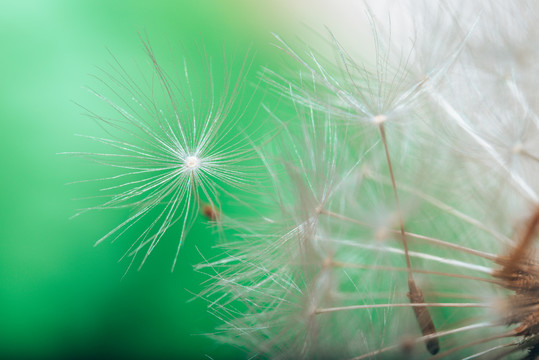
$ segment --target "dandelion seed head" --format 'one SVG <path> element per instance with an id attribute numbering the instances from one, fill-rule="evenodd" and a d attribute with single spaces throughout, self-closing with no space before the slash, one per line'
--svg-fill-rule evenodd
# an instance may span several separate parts
<path id="1" fill-rule="evenodd" d="M 444 49 L 433 48 L 433 62 L 416 48 L 402 52 L 392 50 L 394 40 L 375 28 L 378 62 L 373 67 L 351 56 L 335 41 L 335 62 L 316 52 L 298 53 L 281 40 L 282 48 L 296 60 L 307 75 L 288 79 L 272 72 L 267 83 L 294 101 L 299 121 L 306 120 L 300 131 L 295 131 L 292 122 L 282 122 L 290 150 L 272 172 L 277 208 L 276 223 L 246 238 L 243 247 L 235 243 L 226 254 L 231 257 L 211 264 L 221 288 L 214 287 L 204 294 L 217 297 L 210 305 L 225 319 L 233 341 L 271 358 L 323 358 L 329 352 L 333 357 L 363 359 L 389 356 L 423 358 L 440 351 L 439 358 L 450 355 L 474 357 L 484 351 L 483 343 L 493 341 L 491 351 L 501 350 L 511 336 L 536 336 L 536 313 L 510 303 L 514 298 L 528 305 L 526 297 L 507 297 L 513 290 L 491 277 L 498 265 L 492 263 L 496 256 L 490 253 L 502 241 L 512 244 L 510 229 L 515 223 L 508 218 L 498 222 L 496 205 L 476 195 L 480 192 L 501 197 L 500 192 L 482 172 L 480 182 L 470 181 L 481 170 L 462 168 L 462 152 L 454 141 L 448 145 L 440 141 L 440 129 L 453 128 L 442 110 L 451 114 L 458 111 L 434 97 L 439 92 L 448 105 L 453 98 L 445 98 L 445 80 L 452 76 L 461 52 L 466 51 L 463 36 L 458 36 Z M 494 158 L 498 167 L 512 175 L 519 169 L 517 160 L 529 162 L 530 132 L 511 116 L 490 116 L 491 121 L 467 120 L 477 113 L 483 119 L 488 112 L 470 111 L 456 117 L 456 133 L 467 135 L 466 142 L 475 141 L 472 153 Z M 492 299 L 509 299 L 492 311 Z M 388 135 L 375 133 L 374 125 L 388 129 Z M 337 127 L 325 126 L 321 119 L 339 122 Z M 396 49 L 408 49 L 408 45 L 396 43 Z M 511 333 L 506 330 L 508 326 L 521 326 Z M 506 271 L 505 276 L 512 277 L 515 271 Z M 503 317 L 510 309 L 515 316 Z M 286 153 L 286 145 L 276 150 Z M 505 111 L 514 114 L 512 106 Z M 509 212 L 518 207 L 507 206 Z"/>

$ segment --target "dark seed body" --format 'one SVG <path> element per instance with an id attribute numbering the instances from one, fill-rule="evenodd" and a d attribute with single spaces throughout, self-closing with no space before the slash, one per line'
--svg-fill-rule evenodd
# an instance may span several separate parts
<path id="1" fill-rule="evenodd" d="M 436 329 L 433 322 L 432 318 L 427 307 L 413 307 L 414 314 L 422 332 L 423 336 L 426 336 L 436 334 Z M 420 304 L 425 302 L 423 295 L 420 289 L 416 286 L 414 281 L 410 280 L 408 283 L 410 292 L 408 294 L 411 303 L 416 304 Z M 433 338 L 425 341 L 426 347 L 429 352 L 433 355 L 439 352 L 440 348 L 438 338 Z"/>

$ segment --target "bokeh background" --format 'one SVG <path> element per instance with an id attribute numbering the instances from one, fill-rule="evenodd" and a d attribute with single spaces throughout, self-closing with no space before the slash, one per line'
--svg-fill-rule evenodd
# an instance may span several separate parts
<path id="1" fill-rule="evenodd" d="M 126 243 L 93 245 L 103 234 L 125 218 L 123 213 L 96 212 L 68 220 L 85 202 L 75 199 L 93 195 L 85 184 L 65 185 L 73 181 L 101 177 L 100 168 L 83 159 L 58 154 L 64 152 L 92 150 L 91 146 L 73 134 L 94 134 L 96 126 L 76 104 L 92 104 L 92 110 L 100 112 L 100 106 L 84 87 L 93 81 L 90 75 L 112 59 L 108 49 L 121 61 L 147 61 L 138 33 L 149 39 L 157 53 L 168 53 L 181 57 L 180 48 L 189 53 L 203 42 L 209 54 L 219 54 L 224 44 L 238 50 L 250 48 L 256 55 L 251 81 L 257 81 L 256 69 L 266 65 L 278 68 L 282 55 L 273 45 L 272 32 L 294 37 L 306 29 L 334 25 L 337 32 L 347 22 L 358 22 L 347 4 L 327 6 L 324 1 L 258 2 L 243 0 L 217 1 L 204 0 L 190 1 L 29 0 L 11 1 L 2 0 L 0 4 L 0 160 L 0 358 L 210 358 L 220 359 L 241 357 L 243 353 L 236 349 L 216 344 L 203 335 L 214 330 L 219 321 L 208 314 L 203 300 L 188 301 L 203 288 L 204 276 L 193 271 L 192 266 L 202 260 L 194 245 L 207 254 L 212 254 L 213 236 L 203 224 L 196 224 L 182 250 L 179 267 L 171 274 L 170 267 L 176 244 L 173 233 L 168 235 L 141 271 L 132 270 L 123 278 L 128 262 L 118 262 L 126 249 Z"/>

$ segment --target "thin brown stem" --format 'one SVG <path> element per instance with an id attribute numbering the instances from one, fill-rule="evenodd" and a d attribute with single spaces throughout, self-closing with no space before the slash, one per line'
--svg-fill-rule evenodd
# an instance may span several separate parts
<path id="1" fill-rule="evenodd" d="M 509 337 L 515 334 L 512 332 L 507 332 L 501 334 L 473 341 L 459 346 L 453 347 L 429 359 L 430 360 L 435 360 L 440 359 L 446 356 L 461 350 L 477 345 L 503 338 Z M 506 345 L 512 344 L 514 342 L 507 344 Z"/>
<path id="2" fill-rule="evenodd" d="M 424 303 L 412 303 L 378 304 L 356 305 L 347 306 L 339 307 L 325 308 L 315 309 L 314 314 L 319 314 L 335 312 L 340 311 L 345 311 L 366 309 L 381 308 L 395 308 L 399 307 L 404 308 L 421 308 L 432 307 L 455 308 L 487 308 L 491 306 L 490 304 L 486 303 Z"/>
<path id="3" fill-rule="evenodd" d="M 418 343 L 422 341 L 427 341 L 431 339 L 437 338 L 467 331 L 488 327 L 495 325 L 489 322 L 485 322 L 466 326 L 459 328 L 450 330 L 442 331 L 437 332 L 433 334 L 424 335 L 413 340 L 414 343 Z M 374 356 L 397 348 L 401 345 L 395 344 L 371 352 L 351 359 L 349 360 L 360 360 L 370 358 Z"/>
<path id="4" fill-rule="evenodd" d="M 532 154 L 526 150 L 522 149 L 519 153 L 522 155 L 527 157 L 537 162 L 539 162 L 539 157 Z"/>
<path id="5" fill-rule="evenodd" d="M 340 262 L 336 261 L 332 261 L 330 265 L 337 267 L 355 268 L 362 269 L 389 271 L 410 271 L 413 273 L 419 273 L 433 275 L 442 276 L 465 279 L 490 283 L 503 286 L 504 282 L 492 279 L 459 274 L 448 273 L 444 272 L 434 271 L 421 269 L 411 268 L 410 269 L 406 268 L 386 266 L 367 265 L 347 263 Z"/>
<path id="6" fill-rule="evenodd" d="M 357 292 L 341 292 L 333 294 L 334 298 L 337 300 L 355 300 L 359 298 L 366 299 L 366 298 L 374 300 L 377 299 L 386 299 L 391 298 L 398 299 L 407 298 L 407 293 L 393 291 L 375 292 Z M 469 301 L 482 301 L 485 299 L 482 297 L 470 294 L 465 294 L 449 292 L 429 291 L 425 291 L 424 294 L 426 295 L 435 297 L 439 299 L 465 299 Z"/>
<path id="7" fill-rule="evenodd" d="M 394 174 L 387 143 L 384 121 L 379 123 L 379 128 L 390 174 L 393 191 L 398 215 L 401 238 L 403 246 L 408 273 L 409 299 L 412 304 L 420 304 L 424 303 L 424 298 L 421 289 L 416 285 L 411 268 L 411 263 L 409 255 L 401 208 Z M 415 317 L 421 329 L 423 335 L 431 335 L 437 333 L 431 316 L 427 307 L 413 307 Z M 426 346 L 430 353 L 434 355 L 439 351 L 439 343 L 437 338 L 425 340 Z"/>
<path id="8" fill-rule="evenodd" d="M 493 228 L 474 218 L 456 209 L 434 197 L 424 193 L 419 190 L 409 186 L 400 184 L 399 188 L 402 190 L 419 197 L 441 210 L 469 224 L 490 234 L 501 241 L 507 244 L 514 244 L 513 240 L 498 232 Z M 368 173 L 368 177 L 374 181 L 383 184 L 390 184 L 390 181 L 376 174 Z"/>
<path id="9" fill-rule="evenodd" d="M 472 249 L 461 245 L 455 244 L 436 238 L 418 234 L 404 231 L 408 241 L 411 238 L 421 240 L 452 249 L 467 253 L 490 260 L 494 260 L 498 257 L 489 253 L 478 250 Z M 322 209 L 321 213 L 341 220 L 354 223 L 365 226 L 371 228 L 375 228 L 375 226 L 366 222 L 354 219 L 341 214 L 336 213 L 325 209 Z M 383 229 L 392 233 L 396 233 L 400 234 L 400 230 L 387 229 Z"/>
<path id="10" fill-rule="evenodd" d="M 411 268 L 411 264 L 408 252 L 408 248 L 406 238 L 404 227 L 404 223 L 401 210 L 400 205 L 396 183 L 387 143 L 384 124 L 383 122 L 379 124 L 379 128 L 385 153 L 390 175 L 398 215 L 401 238 L 405 254 L 407 268 Z M 411 272 L 408 277 L 413 280 Z"/>

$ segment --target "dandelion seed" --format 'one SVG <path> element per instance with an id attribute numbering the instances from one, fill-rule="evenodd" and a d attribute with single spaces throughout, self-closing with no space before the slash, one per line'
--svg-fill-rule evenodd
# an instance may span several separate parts
<path id="1" fill-rule="evenodd" d="M 251 192 L 253 182 L 247 173 L 253 170 L 253 160 L 256 156 L 248 132 L 258 109 L 252 102 L 255 93 L 245 96 L 246 77 L 251 65 L 250 56 L 245 56 L 237 71 L 226 62 L 221 73 L 216 71 L 204 50 L 196 64 L 186 57 L 181 68 L 174 67 L 168 72 L 158 61 L 149 43 L 144 42 L 150 68 L 148 73 L 142 72 L 143 80 L 139 80 L 114 57 L 110 70 L 104 70 L 97 79 L 112 93 L 111 97 L 96 91 L 89 90 L 111 107 L 112 116 L 98 115 L 87 109 L 89 115 L 104 129 L 108 137 L 86 137 L 110 148 L 110 152 L 77 154 L 117 169 L 119 173 L 96 181 L 111 183 L 100 189 L 108 199 L 102 204 L 80 211 L 129 208 L 132 212 L 129 217 L 98 240 L 96 245 L 108 239 L 115 240 L 121 237 L 135 239 L 126 254 L 132 257 L 132 264 L 138 254 L 143 254 L 141 266 L 166 233 L 174 226 L 179 227 L 177 235 L 178 245 L 173 264 L 173 269 L 180 249 L 200 207 L 208 220 L 219 221 L 216 209 L 221 208 L 222 198 L 237 199 L 230 191 Z"/>

